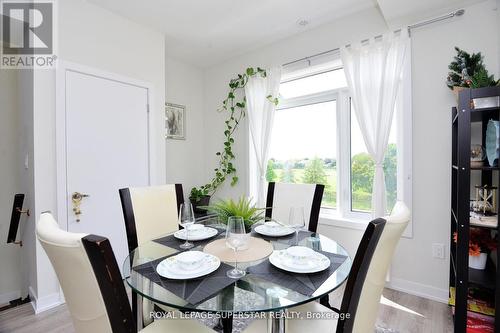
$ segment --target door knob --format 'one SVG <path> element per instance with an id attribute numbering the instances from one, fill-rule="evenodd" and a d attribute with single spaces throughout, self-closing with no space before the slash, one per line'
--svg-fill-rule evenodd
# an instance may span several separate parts
<path id="1" fill-rule="evenodd" d="M 83 194 L 78 192 L 74 192 L 71 197 L 72 199 L 73 207 L 73 211 L 76 217 L 76 222 L 80 222 L 80 216 L 82 212 L 81 211 L 80 206 L 83 199 L 84 198 L 89 197 L 89 195 L 87 194 Z"/>

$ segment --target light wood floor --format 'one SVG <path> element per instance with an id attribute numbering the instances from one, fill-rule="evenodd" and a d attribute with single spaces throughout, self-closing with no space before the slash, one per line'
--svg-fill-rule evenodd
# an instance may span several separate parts
<path id="1" fill-rule="evenodd" d="M 413 333 L 453 333 L 453 327 L 450 307 L 444 304 L 388 289 L 384 290 L 377 325 L 378 327 L 388 329 L 386 332 Z M 63 305 L 34 316 L 33 309 L 29 303 L 18 307 L 0 312 L 0 333 L 70 333 L 74 332 L 67 306 Z M 341 297 L 341 290 L 331 295 L 331 304 L 338 307 Z M 378 328 L 377 332 L 385 332 Z"/>

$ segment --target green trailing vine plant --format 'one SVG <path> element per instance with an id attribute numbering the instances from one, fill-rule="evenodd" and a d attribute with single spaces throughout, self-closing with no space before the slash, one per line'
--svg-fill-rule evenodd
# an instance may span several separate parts
<path id="1" fill-rule="evenodd" d="M 229 83 L 229 91 L 227 96 L 223 101 L 219 112 L 228 112 L 228 117 L 225 121 L 223 150 L 216 152 L 218 159 L 218 165 L 214 170 L 215 174 L 211 181 L 204 185 L 192 188 L 189 196 L 191 203 L 198 203 L 203 197 L 213 195 L 218 188 L 225 182 L 228 177 L 231 177 L 231 186 L 237 185 L 238 180 L 237 171 L 233 162 L 235 158 L 233 150 L 234 138 L 234 134 L 245 115 L 246 109 L 246 98 L 244 95 L 240 100 L 238 92 L 243 90 L 251 77 L 258 76 L 265 78 L 267 75 L 266 70 L 259 67 L 255 68 L 250 67 L 246 69 L 245 73 L 239 75 L 235 78 L 231 79 Z M 277 106 L 278 98 L 270 95 L 266 98 Z"/>

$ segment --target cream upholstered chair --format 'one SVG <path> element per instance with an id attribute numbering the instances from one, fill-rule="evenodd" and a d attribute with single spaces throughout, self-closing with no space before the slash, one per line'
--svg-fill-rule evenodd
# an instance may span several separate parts
<path id="1" fill-rule="evenodd" d="M 304 207 L 304 212 L 306 220 L 306 228 L 312 232 L 316 232 L 324 189 L 325 185 L 315 184 L 304 184 L 282 183 L 269 182 L 268 187 L 266 205 L 266 218 L 284 221 L 288 220 L 289 216 L 290 207 Z"/>
<path id="2" fill-rule="evenodd" d="M 76 332 L 81 333 L 97 333 L 138 332 L 125 289 L 115 257 L 108 239 L 100 236 L 65 232 L 61 229 L 50 213 L 42 213 L 37 226 L 37 237 L 45 250 L 54 268 L 62 288 L 74 325 Z M 158 320 L 139 332 L 144 333 L 167 332 L 212 332 L 214 331 L 194 321 L 188 320 Z"/>
<path id="3" fill-rule="evenodd" d="M 120 189 L 119 191 L 125 223 L 128 240 L 129 251 L 133 250 L 140 244 L 144 243 L 167 233 L 172 232 L 178 229 L 178 212 L 180 205 L 184 202 L 182 184 L 169 184 L 167 185 L 144 187 L 135 187 Z"/>
<path id="4" fill-rule="evenodd" d="M 410 219 L 410 211 L 403 202 L 397 202 L 390 216 L 374 220 L 369 223 L 356 253 L 343 297 L 340 310 L 323 306 L 317 302 L 312 302 L 290 309 L 301 313 L 312 312 L 330 312 L 330 316 L 336 312 L 341 315 L 349 314 L 349 319 L 341 316 L 339 320 L 287 320 L 287 332 L 295 333 L 309 331 L 324 332 L 331 331 L 335 328 L 337 333 L 369 333 L 374 332 L 381 295 L 385 284 L 387 271 L 393 256 L 395 248 Z M 264 320 L 255 320 L 245 332 L 264 332 L 266 323 Z"/>
<path id="5" fill-rule="evenodd" d="M 184 201 L 183 196 L 183 189 L 181 184 L 167 184 L 167 185 L 143 187 L 120 188 L 119 193 L 124 217 L 127 236 L 129 252 L 131 252 L 141 244 L 159 237 L 169 232 L 173 232 L 178 229 L 178 213 L 180 206 Z M 148 300 L 144 300 L 138 303 L 142 306 L 143 320 L 143 324 L 146 325 L 153 321 L 147 315 L 153 308 L 153 304 Z M 138 312 L 138 308 L 137 295 L 134 293 L 132 297 L 132 308 L 135 317 Z M 170 311 L 171 309 L 163 305 L 156 305 L 164 311 Z"/>

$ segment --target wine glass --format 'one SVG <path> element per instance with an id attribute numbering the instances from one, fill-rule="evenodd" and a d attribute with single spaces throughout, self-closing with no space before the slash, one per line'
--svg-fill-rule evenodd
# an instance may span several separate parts
<path id="1" fill-rule="evenodd" d="M 305 223 L 304 208 L 302 207 L 291 207 L 290 209 L 289 216 L 288 225 L 294 229 L 295 229 L 295 244 L 298 245 L 298 234 L 299 230 L 305 227 Z"/>
<path id="2" fill-rule="evenodd" d="M 246 232 L 243 217 L 229 217 L 227 224 L 226 237 L 226 244 L 229 248 L 233 249 L 235 256 L 235 267 L 231 270 L 226 273 L 228 277 L 237 279 L 245 276 L 246 272 L 243 270 L 238 269 L 238 263 L 236 254 L 238 250 L 240 250 L 246 246 L 249 240 L 249 236 Z"/>
<path id="3" fill-rule="evenodd" d="M 180 206 L 178 222 L 186 231 L 185 233 L 186 241 L 181 246 L 180 244 L 180 248 L 185 249 L 189 249 L 193 247 L 194 245 L 188 241 L 188 235 L 190 226 L 194 224 L 195 222 L 195 218 L 193 208 L 191 203 L 184 203 Z"/>

